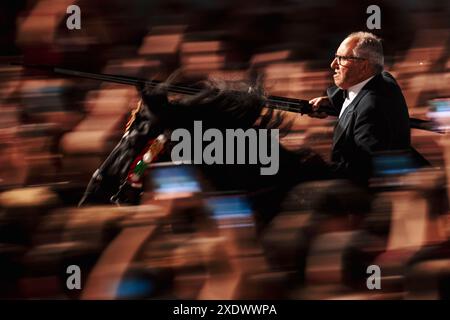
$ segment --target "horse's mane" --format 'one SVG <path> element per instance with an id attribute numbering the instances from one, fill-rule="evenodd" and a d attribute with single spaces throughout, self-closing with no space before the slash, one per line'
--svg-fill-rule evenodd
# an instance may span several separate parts
<path id="1" fill-rule="evenodd" d="M 173 129 L 178 128 L 190 128 L 195 120 L 201 120 L 204 128 L 215 128 L 221 130 L 229 128 L 240 128 L 245 130 L 249 128 L 264 129 L 280 129 L 280 136 L 286 133 L 291 129 L 292 121 L 286 121 L 285 115 L 280 111 L 264 107 L 266 103 L 266 99 L 261 81 L 252 84 L 247 82 L 231 82 L 207 80 L 199 83 L 201 89 L 197 94 L 174 99 L 169 101 L 167 97 L 167 85 L 161 85 L 156 88 L 146 88 L 143 92 L 143 100 L 150 110 L 154 114 L 163 122 L 163 126 Z"/>

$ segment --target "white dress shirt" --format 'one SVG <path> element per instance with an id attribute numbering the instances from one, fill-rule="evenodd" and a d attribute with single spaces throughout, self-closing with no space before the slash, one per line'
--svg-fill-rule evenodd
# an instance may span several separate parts
<path id="1" fill-rule="evenodd" d="M 371 77 L 351 87 L 347 90 L 347 95 L 345 99 L 339 115 L 339 119 L 341 117 L 345 110 L 351 103 L 361 90 L 374 76 Z"/>

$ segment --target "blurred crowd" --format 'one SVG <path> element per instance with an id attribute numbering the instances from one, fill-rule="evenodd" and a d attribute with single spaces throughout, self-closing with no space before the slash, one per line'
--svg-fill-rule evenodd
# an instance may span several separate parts
<path id="1" fill-rule="evenodd" d="M 18 0 L 0 2 L 0 298 L 113 299 L 148 298 L 217 299 L 450 299 L 450 227 L 447 180 L 450 167 L 450 141 L 448 134 L 412 129 L 412 143 L 432 164 L 431 169 L 405 170 L 408 162 L 394 157 L 383 161 L 395 162 L 388 170 L 380 163 L 380 175 L 371 182 L 374 193 L 372 201 L 343 181 L 309 182 L 296 186 L 283 201 L 279 214 L 261 231 L 255 221 L 257 214 L 244 195 L 232 190 L 228 193 L 202 193 L 202 174 L 189 166 L 181 169 L 169 164 L 155 165 L 148 177 L 159 187 L 144 192 L 141 205 L 119 207 L 111 205 L 76 208 L 91 176 L 122 136 L 131 111 L 140 97 L 134 87 L 39 72 L 9 64 L 14 61 L 59 66 L 74 69 L 163 80 L 177 69 L 186 83 L 209 78 L 240 82 L 257 74 L 262 76 L 267 91 L 271 94 L 308 100 L 321 95 L 332 82 L 330 64 L 340 42 L 352 31 L 366 30 L 367 8 L 374 1 L 331 0 L 235 1 L 171 0 L 167 1 L 113 0 Z M 446 1 L 376 1 L 381 9 L 381 30 L 371 30 L 384 39 L 386 69 L 396 77 L 408 104 L 410 116 L 434 121 L 445 132 L 450 124 L 450 4 Z M 290 113 L 295 126 L 280 142 L 288 148 L 306 146 L 329 158 L 334 120 L 313 118 Z M 66 285 L 67 269 L 72 264 L 81 268 L 82 290 L 69 290 Z M 81 8 L 81 30 L 68 30 L 66 8 L 74 3 Z M 369 290 L 366 285 L 368 265 L 378 265 L 381 270 L 381 290 Z M 298 275 L 299 263 L 306 272 Z"/>

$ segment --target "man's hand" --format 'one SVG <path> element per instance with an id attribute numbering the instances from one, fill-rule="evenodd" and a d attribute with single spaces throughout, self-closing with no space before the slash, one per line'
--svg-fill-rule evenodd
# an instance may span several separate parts
<path id="1" fill-rule="evenodd" d="M 330 102 L 327 96 L 320 96 L 322 97 L 317 97 L 310 100 L 309 103 L 310 104 L 312 105 L 313 112 L 309 114 L 307 114 L 311 117 L 316 118 L 320 118 L 322 119 L 327 117 L 328 115 L 324 112 L 318 112 L 318 109 L 322 106 L 329 106 L 330 104 Z"/>

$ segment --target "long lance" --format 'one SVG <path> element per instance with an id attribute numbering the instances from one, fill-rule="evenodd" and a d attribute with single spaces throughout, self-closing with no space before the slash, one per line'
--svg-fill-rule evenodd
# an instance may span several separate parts
<path id="1" fill-rule="evenodd" d="M 53 66 L 34 64 L 27 64 L 14 62 L 10 64 L 27 68 L 44 70 L 58 74 L 69 76 L 102 81 L 133 86 L 140 88 L 148 87 L 154 88 L 163 83 L 162 81 L 145 79 L 141 78 L 119 75 L 87 72 Z M 314 112 L 311 105 L 307 100 L 271 95 L 266 98 L 266 107 L 283 111 L 304 114 L 310 114 Z M 444 133 L 433 121 L 414 118 L 409 118 L 410 128 L 435 132 L 440 134 Z M 201 88 L 192 85 L 180 84 L 168 84 L 166 88 L 168 92 L 189 95 L 194 95 L 200 92 Z M 336 112 L 333 108 L 320 107 L 318 112 L 323 112 L 331 116 L 337 116 Z"/>

